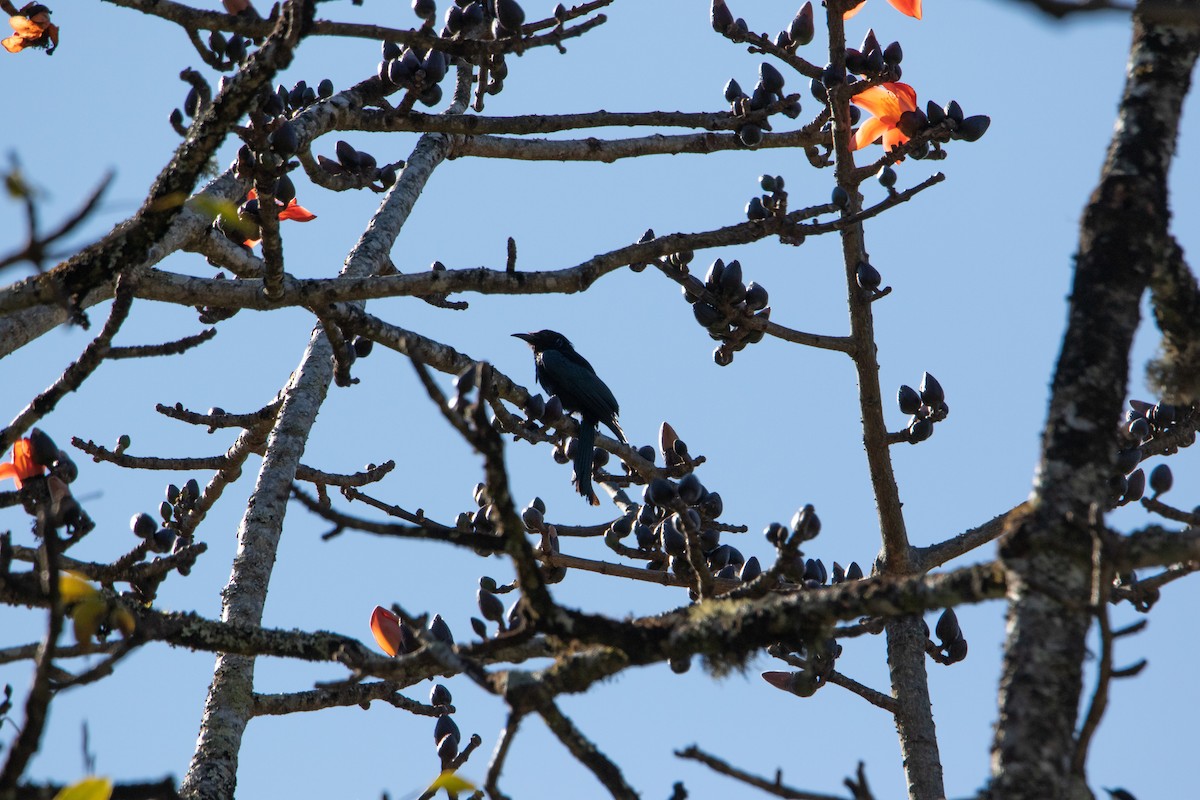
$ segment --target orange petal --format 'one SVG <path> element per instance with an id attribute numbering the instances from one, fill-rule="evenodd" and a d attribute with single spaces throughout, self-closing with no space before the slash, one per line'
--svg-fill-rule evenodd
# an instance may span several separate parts
<path id="1" fill-rule="evenodd" d="M 897 128 L 890 128 L 884 135 L 883 145 L 886 151 L 889 151 L 908 141 L 910 137 L 906 136 Z"/>
<path id="2" fill-rule="evenodd" d="M 856 132 L 851 144 L 851 150 L 857 150 L 862 149 L 871 144 L 889 131 L 889 126 L 879 119 L 874 117 L 865 121 Z"/>
<path id="3" fill-rule="evenodd" d="M 854 16 L 862 9 L 865 4 L 865 0 L 863 0 L 853 8 L 848 10 L 844 13 L 843 20 L 848 19 Z"/>
<path id="4" fill-rule="evenodd" d="M 32 446 L 28 438 L 23 438 L 14 443 L 12 461 L 0 464 L 0 480 L 11 477 L 14 481 L 17 489 L 21 489 L 23 480 L 43 473 L 43 468 L 34 462 L 32 452 Z"/>
<path id="5" fill-rule="evenodd" d="M 246 198 L 247 201 L 257 199 L 257 194 L 255 189 L 251 188 L 248 192 Z"/>
<path id="6" fill-rule="evenodd" d="M 853 96 L 852 102 L 864 109 L 880 120 L 895 122 L 903 110 L 896 94 L 886 88 L 886 84 L 873 87 Z"/>
<path id="7" fill-rule="evenodd" d="M 395 656 L 400 652 L 402 639 L 400 630 L 399 619 L 396 614 L 380 606 L 376 606 L 371 615 L 370 627 L 375 638 L 380 647 L 390 656 Z"/>
<path id="8" fill-rule="evenodd" d="M 919 20 L 922 18 L 922 4 L 921 0 L 887 0 L 891 5 L 902 13 Z"/>
<path id="9" fill-rule="evenodd" d="M 914 88 L 907 84 L 899 82 L 890 82 L 882 85 L 897 96 L 902 111 L 916 110 L 917 96 Z"/>
<path id="10" fill-rule="evenodd" d="M 281 220 L 292 220 L 300 222 L 307 222 L 316 219 L 317 216 L 298 204 L 295 198 L 292 198 L 284 209 L 279 212 L 278 217 Z"/>

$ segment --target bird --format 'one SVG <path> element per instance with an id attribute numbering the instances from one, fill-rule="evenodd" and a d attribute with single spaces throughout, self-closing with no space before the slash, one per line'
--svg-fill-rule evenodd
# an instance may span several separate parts
<path id="1" fill-rule="evenodd" d="M 551 395 L 557 395 L 564 409 L 569 412 L 578 412 L 581 418 L 577 447 L 574 459 L 574 483 L 577 490 L 592 505 L 600 505 L 591 485 L 591 474 L 595 435 L 599 423 L 604 423 L 621 443 L 627 443 L 626 437 L 617 420 L 619 409 L 618 403 L 610 389 L 597 375 L 590 363 L 576 351 L 570 341 L 563 334 L 550 330 L 542 330 L 529 333 L 516 333 L 511 335 L 528 343 L 534 352 L 536 381 Z"/>

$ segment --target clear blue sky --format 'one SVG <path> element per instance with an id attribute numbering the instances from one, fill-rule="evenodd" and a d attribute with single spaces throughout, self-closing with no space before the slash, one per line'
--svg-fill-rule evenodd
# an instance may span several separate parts
<path id="1" fill-rule="evenodd" d="M 847 25 L 854 43 L 873 25 L 881 42 L 902 41 L 905 78 L 920 96 L 992 116 L 992 128 L 978 144 L 952 143 L 948 161 L 901 164 L 900 189 L 940 169 L 949 180 L 867 225 L 867 248 L 893 294 L 876 306 L 884 396 L 929 370 L 944 384 L 952 414 L 928 443 L 893 451 L 913 543 L 937 542 L 1010 509 L 1028 494 L 1064 312 L 1078 217 L 1100 171 L 1123 81 L 1129 24 L 1116 15 L 1052 24 L 1008 0 L 928 0 L 921 23 L 876 0 Z M 711 346 L 674 284 L 649 271 L 611 274 L 585 295 L 528 298 L 468 296 L 469 312 L 445 311 L 405 299 L 370 304 L 373 312 L 491 362 L 528 387 L 534 381 L 528 348 L 508 333 L 550 327 L 568 334 L 621 400 L 623 429 L 639 444 L 653 442 L 664 418 L 707 462 L 697 474 L 725 499 L 726 518 L 752 529 L 730 543 L 766 561 L 772 552 L 759 531 L 811 501 L 825 524 L 808 555 L 868 567 L 879 546 L 850 364 L 839 355 L 768 341 L 741 352 L 729 368 L 712 365 Z M 506 237 L 518 240 L 521 269 L 562 268 L 637 239 L 644 232 L 701 231 L 737 222 L 761 172 L 785 175 L 793 208 L 827 199 L 831 171 L 814 171 L 800 152 L 772 150 L 581 165 L 460 160 L 440 166 L 392 254 L 400 270 L 503 264 Z M 901 797 L 903 782 L 894 728 L 883 712 L 832 685 L 806 701 L 780 693 L 757 676 L 776 665 L 764 655 L 745 674 L 714 681 L 697 666 L 680 678 L 661 667 L 636 670 L 561 705 L 646 797 L 663 797 L 682 779 L 695 799 L 727 797 L 736 785 L 670 754 L 693 742 L 747 769 L 809 790 L 836 792 L 861 758 L 878 797 Z M 30 180 L 45 189 L 45 220 L 58 220 L 111 167 L 118 180 L 80 244 L 132 213 L 178 141 L 166 119 L 188 90 L 175 76 L 200 59 L 173 26 L 100 2 L 55 7 L 63 42 L 57 54 L 0 54 L 6 101 L 0 153 L 18 152 Z M 548 48 L 511 59 L 506 91 L 488 102 L 487 113 L 720 109 L 726 79 L 752 86 L 760 60 L 711 32 L 705 2 L 616 3 L 605 25 L 559 54 Z M 189 430 L 154 413 L 155 402 L 248 411 L 268 402 L 298 362 L 313 321 L 306 312 L 244 313 L 221 325 L 218 337 L 188 358 L 108 364 L 41 425 L 65 445 L 73 435 L 110 445 L 129 432 L 134 455 L 188 456 L 223 453 L 231 435 Z M 266 612 L 267 626 L 330 629 L 367 639 L 370 608 L 396 601 L 413 611 L 437 611 L 467 640 L 478 576 L 509 577 L 504 561 L 353 535 L 321 543 L 324 525 L 291 506 Z M 99 771 L 121 780 L 183 774 L 191 754 L 214 657 L 158 645 L 137 652 L 111 680 L 61 696 L 30 776 L 67 781 L 81 776 L 80 722 L 87 719 Z M 480 464 L 419 392 L 404 358 L 382 349 L 355 367 L 360 386 L 332 390 L 303 461 L 329 471 L 349 471 L 394 457 L 399 467 L 376 494 L 444 521 L 469 507 Z M 251 722 L 238 772 L 240 796 L 404 797 L 437 774 L 430 720 L 378 705 Z M 1142 678 L 1117 684 L 1089 765 L 1093 787 L 1124 785 L 1140 798 L 1179 796 L 1200 729 L 1191 711 L 1199 700 L 1192 649 L 1195 583 L 1168 588 L 1146 633 L 1118 644 L 1119 663 L 1151 657 Z M 929 667 L 949 797 L 969 795 L 987 779 L 1004 609 L 995 603 L 958 612 L 972 652 L 962 665 Z M 841 335 L 847 328 L 838 243 L 826 236 L 796 249 L 772 243 L 700 253 L 697 262 L 734 258 L 771 292 L 774 320 L 802 330 Z M 164 486 L 190 474 L 130 474 L 82 458 L 76 491 L 99 526 L 75 554 L 108 561 L 132 546 L 128 517 L 158 507 Z M 379 197 L 368 192 L 335 194 L 298 180 L 301 200 L 319 219 L 283 228 L 288 269 L 305 277 L 335 275 Z M 162 607 L 216 615 L 256 464 L 225 496 L 198 535 L 210 547 L 188 580 L 172 579 L 159 596 Z M 601 797 L 602 789 L 535 719 L 517 738 L 504 785 L 515 796 Z M 0 418 L 9 419 L 76 356 L 90 335 L 64 328 L 0 362 Z M 519 445 L 509 451 L 517 498 L 544 497 L 554 522 L 599 522 L 611 512 L 583 506 L 547 449 Z M 686 602 L 683 592 L 573 573 L 553 590 L 562 602 L 617 615 L 669 609 Z M 312 39 L 284 81 L 332 79 L 340 89 L 374 72 L 379 44 Z M 1176 233 L 1187 251 L 1200 247 L 1196 185 L 1200 109 L 1192 99 L 1174 172 Z M 458 727 L 485 739 L 463 774 L 480 779 L 505 714 L 501 703 L 454 678 Z M 189 308 L 138 304 L 118 344 L 162 342 L 202 328 Z M 256 672 L 260 691 L 298 691 L 343 674 L 338 667 L 263 661 Z M 848 641 L 838 669 L 878 690 L 889 691 L 881 639 Z M 410 26 L 408 3 L 322 3 L 322 17 Z M 758 31 L 785 27 L 797 4 L 741 2 L 732 7 Z M 350 143 L 387 161 L 408 156 L 414 136 L 346 134 Z M 37 639 L 42 613 L 2 608 L 4 646 Z M 1172 458 L 1177 488 L 1167 499 L 1189 508 L 1199 502 L 1195 455 Z M 0 251 L 21 241 L 19 207 L 0 201 Z M 203 276 L 213 272 L 200 256 L 170 257 L 164 268 Z M 10 509 L 0 519 L 20 543 L 30 543 L 24 517 Z M 1134 397 L 1156 333 L 1149 325 L 1139 342 Z M 28 685 L 28 665 L 0 666 L 0 684 Z M 804 79 L 789 75 L 786 89 L 802 93 L 805 121 L 816 112 Z M 1139 508 L 1112 517 L 1127 530 L 1150 521 Z M 16 93 L 42 95 L 33 112 L 15 113 Z M 605 558 L 597 543 L 569 544 L 573 554 Z M 820 34 L 802 54 L 823 64 Z M 554 4 L 525 3 L 531 19 Z M 330 156 L 336 135 L 315 150 Z M 427 683 L 408 692 L 424 701 Z"/>

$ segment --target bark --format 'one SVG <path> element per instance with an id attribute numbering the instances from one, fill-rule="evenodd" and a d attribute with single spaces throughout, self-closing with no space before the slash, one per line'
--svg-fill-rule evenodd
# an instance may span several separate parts
<path id="1" fill-rule="evenodd" d="M 1085 210 L 1069 311 L 1069 322 L 1056 368 L 1038 475 L 1030 510 L 1011 519 L 1000 554 L 1008 570 L 1008 630 L 1000 690 L 1000 713 L 992 750 L 992 798 L 1038 798 L 1088 796 L 1086 787 L 1070 770 L 1086 652 L 1085 639 L 1093 611 L 1093 554 L 1104 534 L 1101 515 L 1117 447 L 1117 425 L 1127 388 L 1131 344 L 1139 321 L 1139 303 L 1157 263 L 1167 254 L 1168 234 L 1167 176 L 1175 147 L 1181 108 L 1200 45 L 1200 32 L 1195 27 L 1165 23 L 1169 16 L 1148 17 L 1144 1 L 1136 14 L 1127 81 L 1114 134 L 1098 186 Z M 1190 4 L 1177 0 L 1163 5 L 1182 10 Z"/>

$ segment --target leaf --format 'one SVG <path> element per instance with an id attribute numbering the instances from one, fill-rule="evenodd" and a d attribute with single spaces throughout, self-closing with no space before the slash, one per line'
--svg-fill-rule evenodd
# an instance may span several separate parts
<path id="1" fill-rule="evenodd" d="M 56 794 L 54 800 L 110 800 L 112 793 L 112 782 L 110 778 L 90 777 L 64 788 Z"/>

